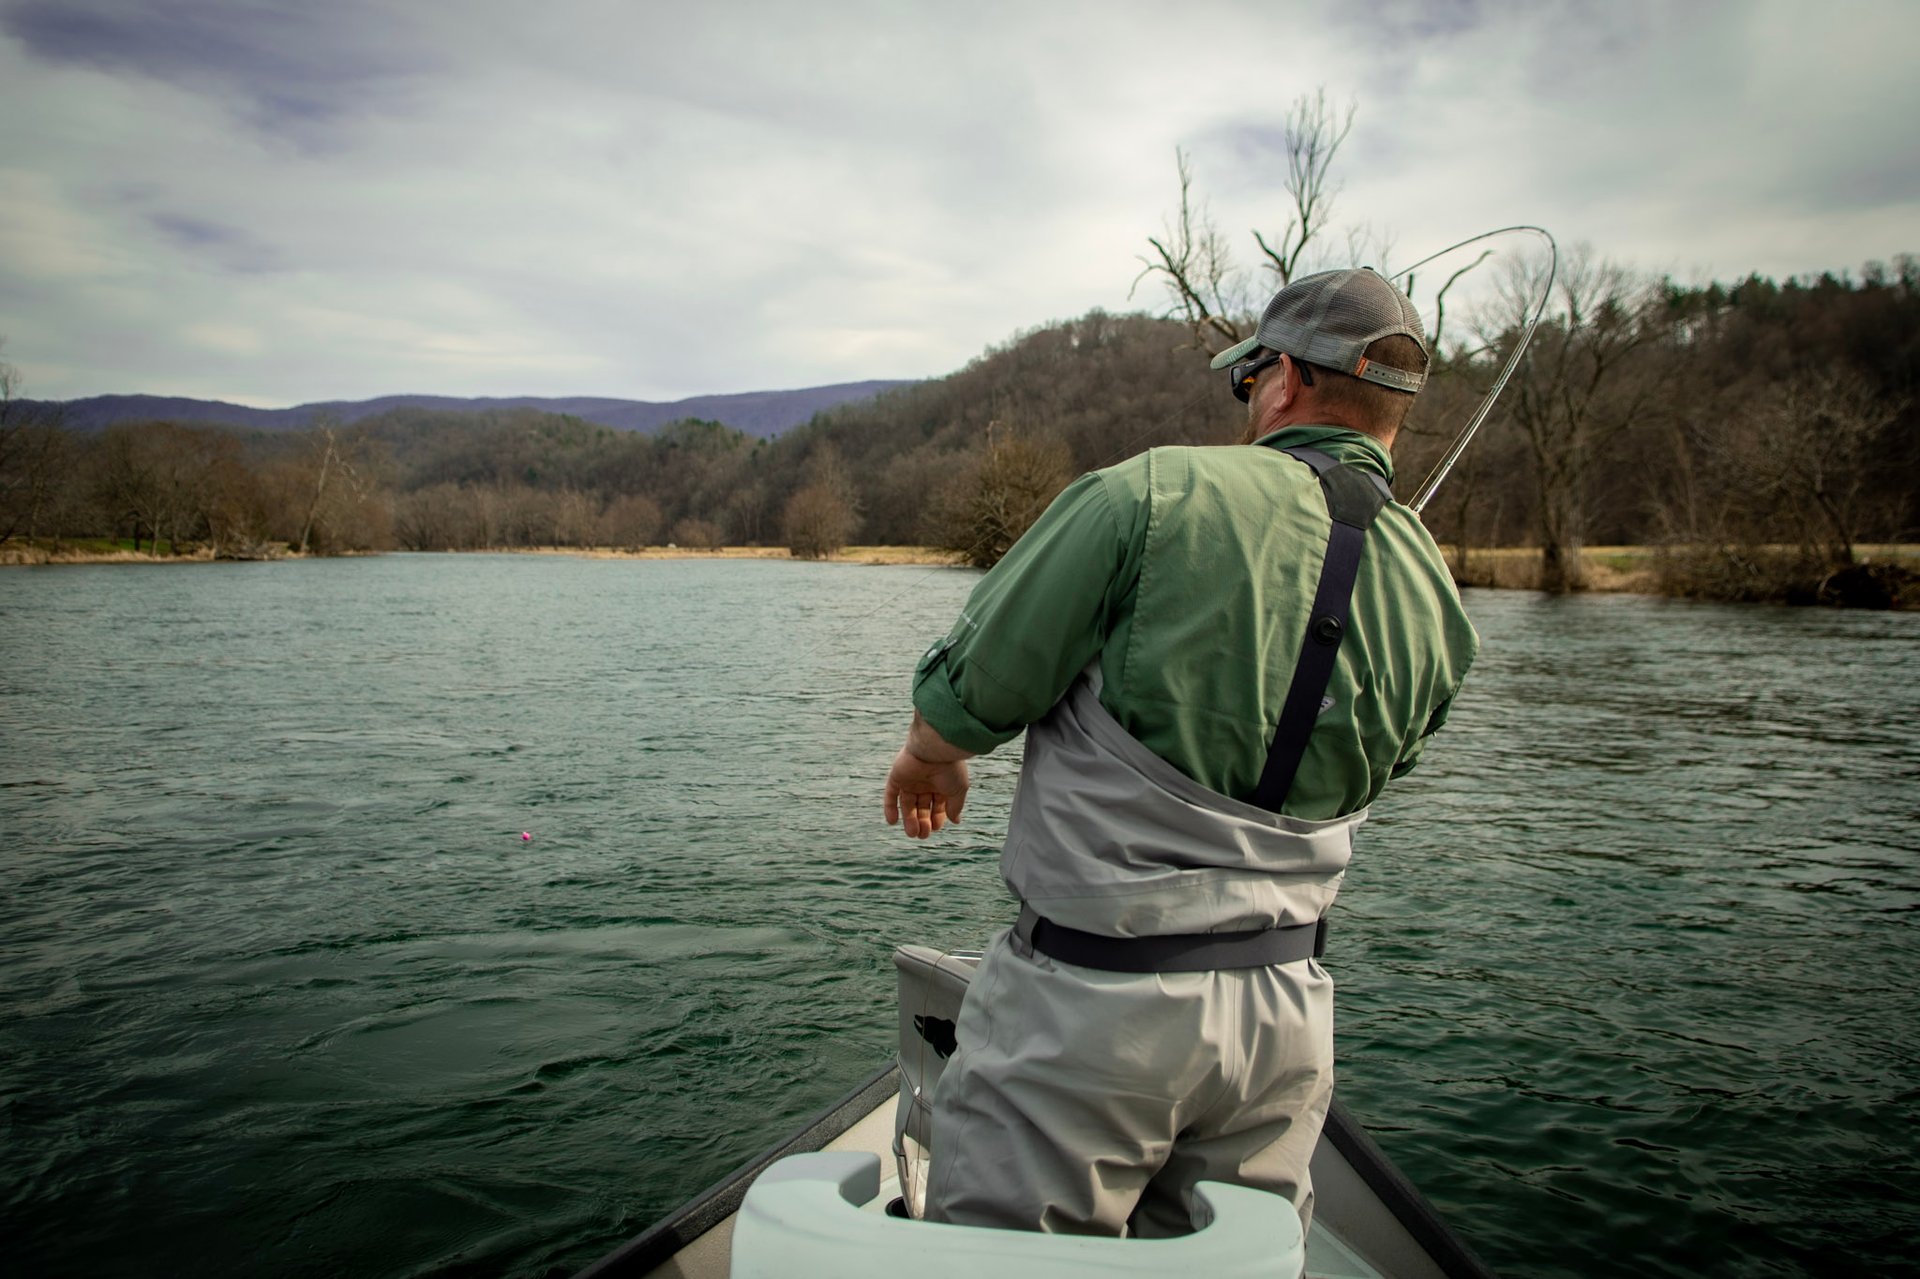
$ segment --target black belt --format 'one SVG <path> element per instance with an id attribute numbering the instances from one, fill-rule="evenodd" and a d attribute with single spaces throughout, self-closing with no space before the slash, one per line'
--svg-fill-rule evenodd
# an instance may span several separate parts
<path id="1" fill-rule="evenodd" d="M 1121 938 L 1086 932 L 1055 923 L 1024 907 L 1015 933 L 1025 937 L 1036 951 L 1061 962 L 1099 970 L 1130 973 L 1191 972 L 1262 967 L 1324 956 L 1327 922 L 1324 917 L 1312 923 L 1250 930 Z"/>

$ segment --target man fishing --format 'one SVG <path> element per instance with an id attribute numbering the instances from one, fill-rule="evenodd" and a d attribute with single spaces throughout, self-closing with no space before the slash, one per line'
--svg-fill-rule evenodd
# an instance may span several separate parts
<path id="1" fill-rule="evenodd" d="M 971 984 L 936 1099 L 926 1216 L 935 1221 L 1057 1232 L 1162 1237 L 1191 1231 L 1192 1187 L 1211 1178 L 1284 1194 L 1311 1223 L 1310 1161 L 1332 1094 L 1332 980 L 1317 960 L 1356 829 L 1389 779 L 1411 769 L 1461 684 L 1478 644 L 1438 549 L 1412 511 L 1390 500 L 1391 444 L 1425 378 L 1431 352 L 1410 299 L 1370 269 L 1317 273 L 1277 292 L 1252 337 L 1213 359 L 1249 412 L 1241 445 L 1155 449 L 1073 482 L 972 593 L 954 629 L 917 663 L 912 727 L 885 783 L 884 817 L 920 839 L 959 819 L 969 786 L 965 759 L 1029 733 L 1000 870 L 1022 907 L 1016 925 L 993 941 Z"/>

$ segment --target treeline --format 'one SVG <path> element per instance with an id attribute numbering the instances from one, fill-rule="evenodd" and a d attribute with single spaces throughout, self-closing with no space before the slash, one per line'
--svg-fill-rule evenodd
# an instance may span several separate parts
<path id="1" fill-rule="evenodd" d="M 945 379 L 895 390 L 821 415 L 781 437 L 763 441 L 715 422 L 681 421 L 648 436 L 522 408 L 475 413 L 399 408 L 347 426 L 325 421 L 301 432 L 270 433 L 178 422 L 123 423 L 96 435 L 66 431 L 56 416 L 9 394 L 0 403 L 0 542 L 113 538 L 143 546 L 242 557 L 284 548 L 324 554 L 380 550 L 772 545 L 818 557 L 852 542 L 946 545 L 990 563 L 1073 474 L 1156 443 L 1223 439 L 1236 417 L 1172 321 L 1097 313 L 1020 336 Z"/>
<path id="2" fill-rule="evenodd" d="M 279 546 L 322 553 L 401 549 L 760 544 L 820 556 L 849 543 L 938 545 L 991 564 L 1072 476 L 1159 444 L 1227 442 L 1245 421 L 1184 321 L 1098 312 L 1022 334 L 949 376 L 835 408 L 775 440 L 758 440 L 714 422 L 682 422 L 646 436 L 525 409 L 466 414 L 402 408 L 346 428 L 326 423 L 296 434 L 249 433 L 182 423 L 122 424 L 97 435 L 76 435 L 43 413 L 21 413 L 10 372 L 0 408 L 0 540 L 111 537 L 240 556 Z M 1907 257 L 1851 275 L 1693 287 L 1643 277 L 1577 252 L 1567 255 L 1529 352 L 1481 434 L 1425 516 L 1464 574 L 1478 548 L 1537 547 L 1546 588 L 1581 590 L 1588 545 L 1655 546 L 1668 590 L 1724 598 L 1813 598 L 1859 587 L 1870 595 L 1881 569 L 1860 570 L 1860 545 L 1911 540 L 1920 524 L 1920 265 Z M 1503 364 L 1542 281 L 1525 262 L 1513 266 L 1474 315 L 1448 318 L 1448 340 L 1397 448 L 1400 496 L 1409 497 Z"/>
<path id="3" fill-rule="evenodd" d="M 1542 325 L 1486 429 L 1427 512 L 1427 525 L 1461 557 L 1475 547 L 1539 547 L 1542 586 L 1558 591 L 1584 588 L 1586 546 L 1635 544 L 1653 547 L 1662 585 L 1670 593 L 1729 599 L 1818 599 L 1883 603 L 1913 577 L 1896 566 L 1861 564 L 1860 545 L 1912 541 L 1920 514 L 1920 262 L 1903 255 L 1891 267 L 1869 262 L 1858 280 L 1835 274 L 1779 283 L 1757 275 L 1731 286 L 1686 287 L 1640 276 L 1576 250 L 1564 258 Z M 1423 394 L 1400 448 L 1403 497 L 1428 469 L 1513 346 L 1528 298 L 1539 296 L 1538 266 L 1520 265 L 1500 280 L 1499 298 L 1474 319 L 1474 337 L 1447 354 L 1431 394 Z"/>
<path id="4" fill-rule="evenodd" d="M 714 422 L 681 422 L 648 436 L 530 410 L 456 413 L 400 408 L 346 427 L 325 420 L 302 432 L 269 433 L 176 422 L 123 423 L 91 435 L 65 430 L 56 413 L 24 407 L 12 396 L 0 402 L 0 544 L 16 539 L 42 546 L 107 538 L 170 554 L 209 550 L 218 557 L 251 557 L 287 551 L 327 554 L 388 550 L 478 550 L 542 546 L 639 548 L 670 543 L 705 549 L 731 542 L 792 544 L 813 555 L 839 548 L 853 531 L 856 502 L 844 468 L 829 450 L 767 443 Z"/>

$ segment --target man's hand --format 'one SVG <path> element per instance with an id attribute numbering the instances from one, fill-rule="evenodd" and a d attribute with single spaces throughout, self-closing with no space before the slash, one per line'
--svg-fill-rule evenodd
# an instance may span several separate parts
<path id="1" fill-rule="evenodd" d="M 895 759 L 886 782 L 883 812 L 888 825 L 902 824 L 904 833 L 911 838 L 924 838 L 943 827 L 947 821 L 959 821 L 969 783 L 968 770 L 963 760 L 941 763 L 925 761 L 903 748 Z"/>
<path id="2" fill-rule="evenodd" d="M 916 713 L 907 741 L 893 763 L 886 781 L 883 805 L 884 816 L 888 825 L 901 824 L 907 837 L 923 839 L 942 828 L 947 821 L 959 822 L 970 780 L 964 761 L 973 754 L 952 746 Z"/>

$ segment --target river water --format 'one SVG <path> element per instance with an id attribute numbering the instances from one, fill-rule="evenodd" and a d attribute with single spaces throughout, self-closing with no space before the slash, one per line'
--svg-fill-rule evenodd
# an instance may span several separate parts
<path id="1" fill-rule="evenodd" d="M 1018 752 L 983 760 L 965 825 L 921 846 L 879 824 L 878 784 L 903 729 L 910 662 L 947 624 L 975 577 L 967 571 L 727 561 L 395 556 L 357 561 L 14 569 L 0 582 L 0 1251 L 11 1274 L 545 1275 L 573 1270 L 644 1227 L 850 1086 L 889 1055 L 893 944 L 975 945 L 1008 918 L 994 866 Z M 1497 1271 L 1538 1276 L 1910 1274 L 1920 1225 L 1920 617 L 1481 592 L 1468 597 L 1486 648 L 1451 723 L 1422 766 L 1375 807 L 1333 927 L 1342 1097 Z"/>

